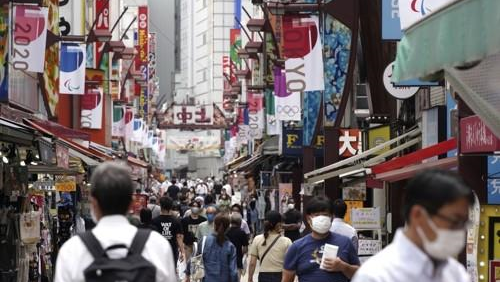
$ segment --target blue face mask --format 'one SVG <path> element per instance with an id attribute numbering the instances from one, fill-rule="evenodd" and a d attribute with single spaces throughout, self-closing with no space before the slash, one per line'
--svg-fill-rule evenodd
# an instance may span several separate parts
<path id="1" fill-rule="evenodd" d="M 213 214 L 207 214 L 207 219 L 209 223 L 212 223 L 214 221 L 215 215 Z"/>

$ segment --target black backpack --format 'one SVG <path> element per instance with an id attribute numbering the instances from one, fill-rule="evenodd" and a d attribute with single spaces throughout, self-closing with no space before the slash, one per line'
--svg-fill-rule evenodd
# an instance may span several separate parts
<path id="1" fill-rule="evenodd" d="M 114 282 L 118 281 L 123 282 L 150 282 L 156 280 L 156 267 L 149 261 L 142 257 L 142 252 L 152 230 L 139 229 L 133 240 L 126 257 L 119 259 L 110 259 L 105 251 L 120 248 L 126 248 L 125 245 L 112 246 L 104 250 L 95 236 L 89 231 L 79 235 L 85 245 L 94 258 L 94 262 L 84 271 L 85 282 L 105 282 L 107 281 Z"/>

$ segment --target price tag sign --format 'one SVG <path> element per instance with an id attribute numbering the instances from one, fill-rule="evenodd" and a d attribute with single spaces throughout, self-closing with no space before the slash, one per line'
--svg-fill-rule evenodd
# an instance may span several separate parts
<path id="1" fill-rule="evenodd" d="M 22 5 L 14 6 L 14 21 L 12 35 L 13 41 L 11 53 L 11 59 L 14 69 L 19 70 L 41 73 L 44 73 L 45 54 L 46 40 L 48 24 L 48 8 L 44 7 Z"/>
<path id="2" fill-rule="evenodd" d="M 358 243 L 359 247 L 358 248 L 358 255 L 373 255 L 379 252 L 382 248 L 382 242 L 379 240 L 359 240 Z"/>
<path id="3" fill-rule="evenodd" d="M 359 209 L 353 209 L 351 212 L 351 223 L 354 228 L 359 229 L 378 229 L 381 227 L 380 208 L 361 208 Z"/>
<path id="4" fill-rule="evenodd" d="M 55 185 L 56 191 L 61 192 L 72 192 L 76 191 L 76 178 L 73 176 L 56 176 L 56 181 Z"/>

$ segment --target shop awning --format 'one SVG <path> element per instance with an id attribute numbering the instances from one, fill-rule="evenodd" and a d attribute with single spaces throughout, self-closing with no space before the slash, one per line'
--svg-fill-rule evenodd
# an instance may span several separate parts
<path id="1" fill-rule="evenodd" d="M 100 162 L 88 156 L 77 151 L 73 149 L 69 148 L 69 155 L 72 157 L 74 157 L 79 159 L 89 166 L 92 167 L 98 166 Z"/>
<path id="2" fill-rule="evenodd" d="M 79 172 L 75 170 L 67 169 L 60 167 L 55 166 L 39 165 L 34 166 L 30 165 L 28 167 L 28 172 L 32 174 L 42 174 L 63 175 L 75 175 L 79 174 Z"/>
<path id="3" fill-rule="evenodd" d="M 315 183 L 327 179 L 342 175 L 351 173 L 351 172 L 365 167 L 364 163 L 362 164 L 353 165 L 370 156 L 385 149 L 398 142 L 408 137 L 418 136 L 421 132 L 420 128 L 416 128 L 416 129 L 388 141 L 364 152 L 360 154 L 327 166 L 310 172 L 304 175 L 305 181 L 308 183 Z M 390 154 L 394 154 L 408 147 L 417 144 L 421 139 L 417 137 L 393 149 L 389 150 L 389 152 L 384 153 L 380 156 L 374 158 L 377 162 L 370 162 L 369 166 L 382 160 Z M 351 167 L 343 168 L 341 167 L 350 166 Z"/>
<path id="4" fill-rule="evenodd" d="M 407 30 L 398 45 L 397 56 L 393 73 L 393 82 L 417 78 L 423 78 L 447 68 L 452 68 L 470 63 L 500 52 L 500 34 L 498 30 L 500 23 L 499 13 L 500 9 L 500 0 L 463 0 L 455 2 L 432 14 Z"/>
<path id="5" fill-rule="evenodd" d="M 274 136 L 269 139 L 265 141 L 264 142 L 262 145 L 262 153 L 265 155 L 279 155 L 279 136 Z"/>
<path id="6" fill-rule="evenodd" d="M 375 166 L 371 168 L 372 174 L 379 174 L 399 169 L 408 166 L 415 164 L 420 163 L 425 160 L 430 158 L 445 154 L 449 151 L 457 148 L 457 143 L 456 139 L 452 139 L 424 148 L 412 153 L 391 160 L 381 164 Z"/>
<path id="7" fill-rule="evenodd" d="M 149 164 L 143 161 L 133 157 L 129 156 L 128 156 L 127 160 L 130 165 L 133 165 L 138 166 L 143 168 L 147 168 L 149 165 Z"/>
<path id="8" fill-rule="evenodd" d="M 24 119 L 24 122 L 38 131 L 44 134 L 69 139 L 75 139 L 90 140 L 90 134 L 63 126 L 57 123 L 45 120 L 34 120 Z"/>
<path id="9" fill-rule="evenodd" d="M 261 164 L 270 158 L 272 157 L 270 156 L 269 156 L 261 154 L 257 154 L 241 163 L 237 166 L 230 170 L 229 169 L 229 173 L 231 173 L 235 171 L 248 171 Z"/>
<path id="10" fill-rule="evenodd" d="M 27 127 L 23 125 L 1 118 L 0 119 L 0 141 L 9 142 L 20 144 L 28 146 L 32 145 L 34 138 L 34 130 Z"/>
<path id="11" fill-rule="evenodd" d="M 446 170 L 456 168 L 458 165 L 458 157 L 450 157 L 446 158 L 410 166 L 395 170 L 392 170 L 384 173 L 376 174 L 374 178 L 376 180 L 390 182 L 394 182 L 402 180 L 411 178 L 421 171 L 431 169 L 441 169 Z"/>
<path id="12" fill-rule="evenodd" d="M 247 155 L 243 155 L 245 156 L 241 156 L 229 162 L 225 165 L 228 170 L 232 170 L 233 168 L 242 162 L 247 159 Z"/>

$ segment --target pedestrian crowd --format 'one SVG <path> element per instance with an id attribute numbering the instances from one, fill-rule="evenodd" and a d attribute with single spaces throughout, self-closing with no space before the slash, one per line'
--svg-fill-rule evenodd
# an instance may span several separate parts
<path id="1" fill-rule="evenodd" d="M 343 200 L 332 201 L 323 197 L 314 197 L 307 202 L 303 215 L 296 207 L 293 198 L 288 199 L 286 212 L 266 211 L 263 220 L 259 213 L 258 195 L 246 190 L 245 198 L 234 201 L 234 189 L 228 184 L 215 179 L 191 181 L 166 181 L 151 188 L 148 206 L 140 211 L 139 224 L 128 214 L 134 188 L 127 168 L 117 162 L 103 163 L 93 172 L 91 194 L 92 216 L 97 224 L 95 228 L 71 239 L 60 250 L 57 261 L 55 281 L 167 281 L 239 282 L 246 276 L 245 282 L 253 282 L 256 274 L 259 282 L 308 282 L 333 281 L 337 282 L 448 281 L 470 281 L 464 267 L 454 259 L 463 250 L 468 222 L 468 211 L 474 200 L 471 190 L 454 174 L 443 171 L 427 171 L 416 176 L 407 186 L 403 213 L 407 225 L 397 232 L 391 244 L 362 265 L 358 256 L 358 232 L 344 220 L 348 208 Z"/>

